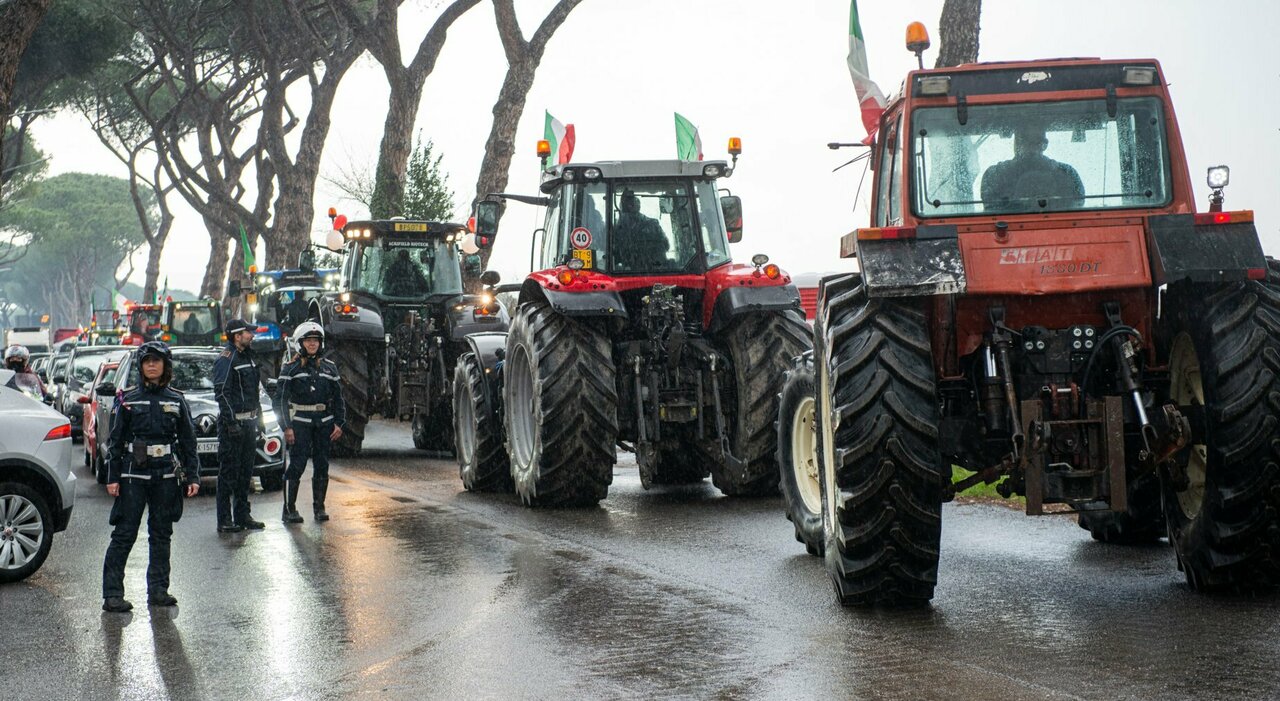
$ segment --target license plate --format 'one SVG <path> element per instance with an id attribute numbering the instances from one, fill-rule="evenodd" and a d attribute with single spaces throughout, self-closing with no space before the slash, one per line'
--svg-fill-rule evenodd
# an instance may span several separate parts
<path id="1" fill-rule="evenodd" d="M 583 268 L 588 270 L 593 268 L 593 252 L 589 249 L 576 249 L 571 252 L 573 258 L 580 259 L 583 263 Z"/>
<path id="2" fill-rule="evenodd" d="M 197 453 L 216 453 L 218 449 L 218 443 L 215 441 L 211 442 L 198 442 L 197 447 Z"/>
<path id="3" fill-rule="evenodd" d="M 397 232 L 428 232 L 428 226 L 424 223 L 395 223 L 392 229 Z"/>

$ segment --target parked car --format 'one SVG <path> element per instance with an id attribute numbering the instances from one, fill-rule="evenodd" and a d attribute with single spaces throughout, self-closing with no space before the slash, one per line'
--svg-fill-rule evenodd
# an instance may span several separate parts
<path id="1" fill-rule="evenodd" d="M 32 353 L 29 360 L 30 367 L 40 378 L 42 382 L 48 385 L 48 376 L 46 371 L 48 366 L 48 361 L 50 357 L 50 353 Z"/>
<path id="2" fill-rule="evenodd" d="M 130 347 L 120 346 L 81 346 L 76 347 L 70 354 L 63 376 L 65 385 L 60 396 L 60 403 L 54 406 L 69 418 L 72 428 L 73 439 L 82 437 L 83 404 L 80 399 L 85 398 L 102 362 L 117 361 L 129 351 Z"/>
<path id="3" fill-rule="evenodd" d="M 15 582 L 26 578 L 39 569 L 50 552 L 53 534 L 65 530 L 70 520 L 75 496 L 75 477 L 71 469 L 72 442 L 70 424 L 66 418 L 51 408 L 7 386 L 14 373 L 0 369 L 0 583 Z"/>
<path id="4" fill-rule="evenodd" d="M 213 393 L 212 372 L 213 364 L 220 352 L 218 348 L 178 347 L 172 349 L 174 366 L 171 386 L 184 394 L 190 408 L 197 434 L 197 450 L 200 461 L 199 473 L 201 477 L 215 477 L 218 473 L 219 465 L 217 457 L 218 440 L 217 435 L 218 408 Z M 266 391 L 260 391 L 262 430 L 258 443 L 253 472 L 261 481 L 264 490 L 278 490 L 283 486 L 284 456 L 284 437 Z M 103 382 L 94 391 L 108 406 L 95 418 L 99 445 L 98 460 L 103 462 L 108 454 L 111 400 L 117 393 L 117 388 L 134 386 L 137 381 L 137 361 L 135 352 L 123 356 L 116 371 L 116 383 Z"/>
<path id="5" fill-rule="evenodd" d="M 119 361 L 110 361 L 102 364 L 88 392 L 80 401 L 86 405 L 83 412 L 82 421 L 84 462 L 100 484 L 105 483 L 106 472 L 102 467 L 105 463 L 96 456 L 104 453 L 109 437 L 108 431 L 97 431 L 98 426 L 108 427 L 109 423 L 109 414 L 113 407 L 115 395 L 103 396 L 96 394 L 96 388 L 106 383 L 116 386 L 116 379 Z"/>

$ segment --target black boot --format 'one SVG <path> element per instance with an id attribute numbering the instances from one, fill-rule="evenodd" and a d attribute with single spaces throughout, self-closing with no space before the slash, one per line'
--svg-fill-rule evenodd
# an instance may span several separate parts
<path id="1" fill-rule="evenodd" d="M 282 521 L 286 523 L 302 523 L 304 520 L 297 511 L 296 506 L 296 500 L 300 485 L 300 479 L 286 479 L 283 510 L 282 515 Z"/>
<path id="2" fill-rule="evenodd" d="M 102 607 L 103 611 L 122 613 L 130 611 L 133 607 L 131 603 L 121 597 L 106 597 Z"/>
<path id="3" fill-rule="evenodd" d="M 170 594 L 164 589 L 160 589 L 149 594 L 148 599 L 149 604 L 155 606 L 176 606 L 178 602 L 176 598 Z"/>
<path id="4" fill-rule="evenodd" d="M 325 510 L 325 501 L 328 483 L 328 478 L 323 478 L 319 479 L 313 479 L 313 505 L 315 521 L 328 521 L 330 517 Z"/>

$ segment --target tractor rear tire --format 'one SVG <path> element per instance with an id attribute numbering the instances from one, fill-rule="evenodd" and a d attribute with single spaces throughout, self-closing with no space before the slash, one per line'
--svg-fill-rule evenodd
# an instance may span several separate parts
<path id="1" fill-rule="evenodd" d="M 346 413 L 346 422 L 342 436 L 331 446 L 334 457 L 356 457 L 360 453 L 369 416 L 369 362 L 364 344 L 351 341 L 336 341 L 328 356 L 338 367 Z"/>
<path id="2" fill-rule="evenodd" d="M 786 518 L 793 523 L 796 540 L 804 545 L 808 553 L 819 557 L 823 555 L 824 543 L 821 508 L 822 502 L 818 465 L 817 434 L 813 361 L 812 353 L 806 353 L 796 360 L 794 367 L 788 371 L 780 394 L 777 427 L 777 457 L 780 485 L 786 509 Z"/>
<path id="3" fill-rule="evenodd" d="M 855 606 L 920 606 L 932 599 L 937 579 L 945 477 L 938 445 L 939 410 L 927 318 L 923 299 L 871 298 L 859 274 L 831 278 L 823 284 L 817 317 L 815 362 L 823 497 L 824 556 L 840 604 Z"/>
<path id="4" fill-rule="evenodd" d="M 474 353 L 466 353 L 459 357 L 454 373 L 453 402 L 455 452 L 459 465 L 460 477 L 467 491 L 484 492 L 511 492 L 512 488 L 509 462 L 504 445 L 501 422 L 489 401 L 480 364 Z"/>
<path id="5" fill-rule="evenodd" d="M 1280 293 L 1280 263 L 1268 259 L 1267 279 L 1213 286 L 1182 284 L 1171 286 L 1165 307 L 1169 312 L 1170 400 L 1181 406 L 1204 405 L 1204 435 L 1192 437 L 1192 444 L 1176 455 L 1177 467 L 1162 469 L 1162 493 L 1169 538 L 1190 587 L 1198 591 L 1261 592 L 1280 587 L 1280 438 Z"/>
<path id="6" fill-rule="evenodd" d="M 734 321 L 722 337 L 733 368 L 733 385 L 726 394 L 729 400 L 725 404 L 730 448 L 734 456 L 746 462 L 745 470 L 737 470 L 723 461 L 717 451 L 708 455 L 713 483 L 727 496 L 769 496 L 778 494 L 779 470 L 776 455 L 776 422 L 778 415 L 778 390 L 795 357 L 811 348 L 811 333 L 801 314 L 795 311 L 746 314 Z"/>
<path id="7" fill-rule="evenodd" d="M 1108 510 L 1081 511 L 1078 515 L 1078 526 L 1089 531 L 1093 539 L 1104 543 L 1124 545 L 1142 545 L 1157 543 L 1166 533 L 1165 519 L 1162 511 L 1159 478 L 1153 474 L 1145 474 L 1130 484 L 1127 496 L 1128 509 L 1124 512 L 1115 512 Z"/>
<path id="8" fill-rule="evenodd" d="M 514 489 L 526 505 L 556 507 L 595 505 L 605 497 L 613 478 L 618 432 L 617 393 L 611 343 L 607 334 L 590 321 L 569 319 L 542 302 L 529 302 L 519 307 L 508 337 L 504 365 L 504 423 Z"/>

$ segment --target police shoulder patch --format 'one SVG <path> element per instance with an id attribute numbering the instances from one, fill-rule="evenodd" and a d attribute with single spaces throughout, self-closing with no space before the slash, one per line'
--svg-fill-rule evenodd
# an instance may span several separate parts
<path id="1" fill-rule="evenodd" d="M 220 352 L 220 357 L 227 358 L 231 357 L 231 351 L 228 349 L 223 349 L 221 353 Z"/>

